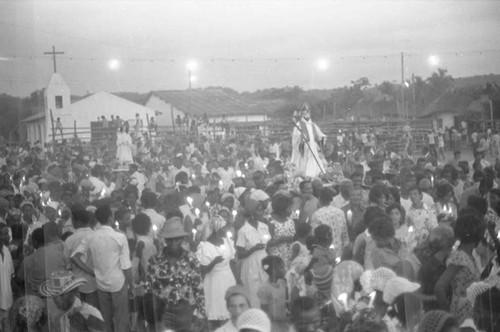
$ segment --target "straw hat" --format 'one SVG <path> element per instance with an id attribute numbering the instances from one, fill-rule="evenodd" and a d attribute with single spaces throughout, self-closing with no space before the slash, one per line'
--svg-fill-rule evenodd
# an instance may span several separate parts
<path id="1" fill-rule="evenodd" d="M 184 229 L 182 222 L 182 220 L 178 217 L 172 217 L 166 221 L 163 227 L 160 232 L 159 231 L 158 237 L 165 239 L 170 239 L 184 237 L 188 235 L 189 235 Z"/>
<path id="2" fill-rule="evenodd" d="M 86 283 L 86 279 L 82 278 L 74 278 L 72 272 L 68 271 L 57 271 L 52 273 L 49 280 L 47 280 L 39 286 L 39 292 L 42 296 L 47 297 L 53 297 L 61 295 L 67 293 L 72 290 Z"/>
<path id="3" fill-rule="evenodd" d="M 419 289 L 420 285 L 401 277 L 396 277 L 387 281 L 383 294 L 383 298 L 384 302 L 388 304 L 392 304 L 396 298 L 400 295 L 407 293 L 412 293 Z"/>

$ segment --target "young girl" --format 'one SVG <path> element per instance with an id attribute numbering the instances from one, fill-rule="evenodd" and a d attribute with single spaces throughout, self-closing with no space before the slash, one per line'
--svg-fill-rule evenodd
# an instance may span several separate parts
<path id="1" fill-rule="evenodd" d="M 280 257 L 271 255 L 262 259 L 262 267 L 269 277 L 268 281 L 261 286 L 258 291 L 258 296 L 260 300 L 262 310 L 266 312 L 271 320 L 273 326 L 272 331 L 288 331 L 287 318 L 287 310 L 288 292 L 285 280 L 285 266 L 284 262 Z"/>
<path id="2" fill-rule="evenodd" d="M 292 252 L 291 261 L 300 256 L 309 254 L 309 252 L 306 245 L 306 238 L 310 235 L 311 235 L 312 228 L 310 224 L 304 223 L 302 223 L 297 226 L 296 231 L 296 240 L 292 245 Z"/>

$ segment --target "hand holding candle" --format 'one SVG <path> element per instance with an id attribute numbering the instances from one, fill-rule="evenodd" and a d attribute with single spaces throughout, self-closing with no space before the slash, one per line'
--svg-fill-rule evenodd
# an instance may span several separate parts
<path id="1" fill-rule="evenodd" d="M 338 300 L 342 303 L 345 311 L 348 311 L 348 305 L 347 301 L 348 297 L 347 293 L 343 293 L 338 296 Z"/>

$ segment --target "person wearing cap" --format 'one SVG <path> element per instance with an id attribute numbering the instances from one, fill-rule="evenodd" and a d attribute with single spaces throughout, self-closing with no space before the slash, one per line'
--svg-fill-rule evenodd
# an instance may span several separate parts
<path id="1" fill-rule="evenodd" d="M 231 287 L 226 291 L 224 299 L 225 299 L 227 309 L 230 315 L 230 319 L 222 326 L 214 331 L 217 332 L 238 332 L 237 326 L 237 322 L 238 318 L 242 313 L 250 308 L 250 300 L 249 296 L 246 291 L 241 285 L 236 285 Z"/>
<path id="2" fill-rule="evenodd" d="M 57 271 L 52 273 L 49 279 L 39 286 L 39 292 L 43 297 L 52 299 L 58 309 L 63 313 L 57 321 L 58 327 L 49 327 L 62 332 L 84 331 L 93 332 L 106 332 L 106 325 L 99 310 L 86 302 L 81 301 L 78 297 L 78 288 L 86 283 L 85 278 L 74 278 L 72 272 L 68 271 Z"/>
<path id="3" fill-rule="evenodd" d="M 103 315 L 107 331 L 125 331 L 129 331 L 130 327 L 128 302 L 129 296 L 133 296 L 133 280 L 128 243 L 126 237 L 121 233 L 116 231 L 111 227 L 114 221 L 111 209 L 108 205 L 104 205 L 97 208 L 95 212 L 95 216 L 101 226 L 92 236 L 86 237 L 76 249 L 72 256 L 72 261 L 79 260 L 78 266 L 88 274 L 95 277 L 98 291 L 99 305 Z M 85 256 L 90 257 L 92 261 L 92 267 L 86 265 L 82 258 Z"/>
<path id="4" fill-rule="evenodd" d="M 271 332 L 271 324 L 270 320 L 264 311 L 254 308 L 250 308 L 242 313 L 239 317 L 237 321 L 238 332 Z"/>
<path id="5" fill-rule="evenodd" d="M 151 258 L 147 268 L 145 286 L 146 292 L 153 295 L 151 303 L 145 303 L 145 307 L 152 305 L 151 310 L 146 310 L 146 320 L 148 324 L 159 329 L 185 330 L 190 331 L 195 308 L 199 316 L 205 313 L 205 304 L 200 265 L 194 253 L 184 249 L 183 244 L 189 234 L 184 229 L 182 221 L 179 217 L 173 217 L 168 220 L 158 234 L 158 238 L 165 240 L 165 248 L 156 256 Z"/>

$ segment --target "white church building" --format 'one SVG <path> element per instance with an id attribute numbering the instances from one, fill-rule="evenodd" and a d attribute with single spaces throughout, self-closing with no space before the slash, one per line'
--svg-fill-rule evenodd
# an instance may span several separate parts
<path id="1" fill-rule="evenodd" d="M 118 116 L 124 121 L 128 121 L 132 129 L 136 120 L 137 113 L 145 126 L 147 122 L 146 119 L 155 116 L 155 111 L 152 109 L 125 99 L 107 92 L 98 92 L 87 96 L 71 104 L 71 95 L 69 86 L 65 83 L 62 77 L 59 73 L 53 73 L 46 89 L 44 98 L 45 104 L 42 111 L 22 120 L 26 125 L 28 141 L 32 144 L 39 141 L 43 144 L 55 140 L 60 142 L 61 138 L 60 130 L 56 130 L 56 123 L 59 118 L 63 128 L 63 138 L 68 140 L 74 138 L 75 128 L 78 138 L 82 140 L 89 140 L 91 137 L 91 122 L 97 122 L 101 116 L 105 116 L 108 121 L 111 119 L 111 115 Z"/>

